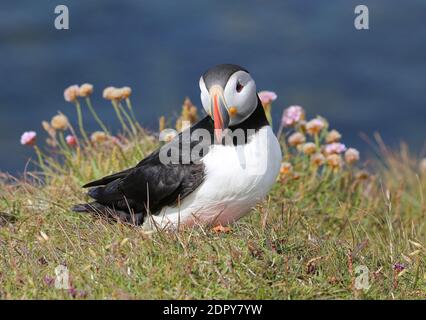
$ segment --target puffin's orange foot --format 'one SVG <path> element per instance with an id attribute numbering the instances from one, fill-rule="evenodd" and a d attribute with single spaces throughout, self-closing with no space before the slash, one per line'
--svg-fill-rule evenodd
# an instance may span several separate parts
<path id="1" fill-rule="evenodd" d="M 232 231 L 233 230 L 229 227 L 220 225 L 216 225 L 218 226 L 215 226 L 212 230 L 217 233 L 228 233 Z"/>

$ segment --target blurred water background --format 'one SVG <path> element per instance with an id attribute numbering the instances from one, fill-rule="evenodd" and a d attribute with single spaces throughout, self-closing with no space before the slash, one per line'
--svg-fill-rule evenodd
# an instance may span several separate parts
<path id="1" fill-rule="evenodd" d="M 260 89 L 275 90 L 279 97 L 273 109 L 276 128 L 283 108 L 292 104 L 304 105 L 310 116 L 323 115 L 343 134 L 344 142 L 365 151 L 366 144 L 359 136 L 360 131 L 370 134 L 378 130 L 389 145 L 395 146 L 402 140 L 408 142 L 413 150 L 420 152 L 425 143 L 426 105 L 426 2 L 422 0 L 391 0 L 381 1 L 363 0 L 370 10 L 370 31 L 357 31 L 354 27 L 354 8 L 360 1 L 275 0 L 261 1 L 206 1 L 186 0 L 136 1 L 97 0 L 85 1 L 20 0 L 16 1 L 1 1 L 0 7 L 0 171 L 21 172 L 32 151 L 19 145 L 20 133 L 31 129 L 43 133 L 39 122 L 50 119 L 59 109 L 75 120 L 74 106 L 63 101 L 63 89 L 69 85 L 89 82 L 95 85 L 94 103 L 110 127 L 119 129 L 111 105 L 101 99 L 101 89 L 108 85 L 131 86 L 134 93 L 132 97 L 138 118 L 143 125 L 155 130 L 161 115 L 176 116 L 186 95 L 200 107 L 198 77 L 210 66 L 220 63 L 237 63 L 250 70 Z M 70 13 L 70 30 L 55 30 L 54 25 L 54 7 L 60 4 L 68 5 Z M 88 130 L 98 129 L 88 113 L 86 119 Z"/>

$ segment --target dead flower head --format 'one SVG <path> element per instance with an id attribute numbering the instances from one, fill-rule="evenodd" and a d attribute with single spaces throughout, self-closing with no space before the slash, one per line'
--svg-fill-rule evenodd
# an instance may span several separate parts
<path id="1" fill-rule="evenodd" d="M 54 116 L 51 121 L 51 127 L 55 129 L 56 130 L 66 130 L 68 127 L 68 120 L 66 116 L 62 114 L 57 114 L 59 115 Z"/>
<path id="2" fill-rule="evenodd" d="M 325 162 L 325 158 L 323 154 L 319 153 L 316 153 L 311 156 L 311 163 L 316 166 L 320 166 L 324 164 Z"/>
<path id="3" fill-rule="evenodd" d="M 318 134 L 325 126 L 325 124 L 323 120 L 319 118 L 315 118 L 306 123 L 306 132 L 307 130 L 308 134 L 313 135 Z"/>
<path id="4" fill-rule="evenodd" d="M 326 138 L 326 142 L 329 144 L 334 142 L 338 142 L 341 138 L 342 137 L 340 133 L 336 130 L 332 129 L 327 135 Z"/>
<path id="5" fill-rule="evenodd" d="M 106 88 L 105 88 L 103 92 L 103 98 L 107 99 L 108 100 L 121 100 L 129 98 L 133 90 L 129 87 L 116 88 L 116 87 L 111 86 Z"/>
<path id="6" fill-rule="evenodd" d="M 309 155 L 314 154 L 316 152 L 317 148 L 315 144 L 311 142 L 307 142 L 309 143 L 305 143 L 302 147 L 302 150 L 304 154 Z"/>
<path id="7" fill-rule="evenodd" d="M 301 133 L 299 132 L 295 132 L 297 133 L 293 133 L 288 139 L 288 142 L 290 146 L 296 146 L 301 144 L 305 142 L 306 140 L 305 136 Z"/>
<path id="8" fill-rule="evenodd" d="M 72 102 L 76 101 L 78 96 L 79 90 L 79 86 L 77 85 L 72 85 L 70 86 L 64 90 L 64 99 L 68 102 Z"/>
<path id="9" fill-rule="evenodd" d="M 103 98 L 107 100 L 112 100 L 114 99 L 114 95 L 112 94 L 118 89 L 112 86 L 110 86 L 106 88 L 103 91 Z"/>
<path id="10" fill-rule="evenodd" d="M 82 97 L 86 97 L 90 96 L 93 92 L 93 85 L 88 83 L 85 83 L 81 85 L 78 92 L 78 96 Z"/>
<path id="11" fill-rule="evenodd" d="M 359 151 L 353 148 L 349 148 L 345 153 L 344 158 L 345 156 L 345 160 L 350 166 L 358 161 L 359 161 L 360 157 Z"/>
<path id="12" fill-rule="evenodd" d="M 105 132 L 101 131 L 95 131 L 97 132 L 93 132 L 91 136 L 91 141 L 96 144 L 102 143 L 108 140 L 108 136 Z"/>
<path id="13" fill-rule="evenodd" d="M 280 175 L 285 176 L 289 175 L 291 173 L 293 168 L 291 163 L 287 162 L 282 162 L 280 170 Z"/>
<path id="14" fill-rule="evenodd" d="M 127 86 L 120 88 L 121 94 L 122 99 L 126 99 L 129 98 L 132 93 L 132 89 L 129 87 Z"/>
<path id="15" fill-rule="evenodd" d="M 326 157 L 326 161 L 328 166 L 333 169 L 340 169 L 342 166 L 342 159 L 340 155 L 336 154 L 331 154 Z"/>

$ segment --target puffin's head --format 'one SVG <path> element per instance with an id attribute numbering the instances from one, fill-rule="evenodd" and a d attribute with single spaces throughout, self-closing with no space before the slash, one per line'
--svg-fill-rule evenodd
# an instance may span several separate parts
<path id="1" fill-rule="evenodd" d="M 255 82 L 251 77 L 248 71 L 239 66 L 230 64 L 221 64 L 210 69 L 201 76 L 199 83 L 201 94 L 201 99 L 204 109 L 214 121 L 214 127 L 216 132 L 220 132 L 230 126 L 238 125 L 249 117 L 257 107 L 258 101 Z"/>

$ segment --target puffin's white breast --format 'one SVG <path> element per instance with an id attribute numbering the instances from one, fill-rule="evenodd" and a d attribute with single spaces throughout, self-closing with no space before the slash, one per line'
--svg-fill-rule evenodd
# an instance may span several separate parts
<path id="1" fill-rule="evenodd" d="M 177 223 L 192 224 L 198 220 L 202 223 L 212 223 L 224 225 L 237 220 L 250 211 L 257 202 L 265 197 L 274 183 L 279 172 L 282 158 L 280 146 L 270 126 L 265 126 L 249 137 L 249 141 L 245 144 L 237 146 L 212 145 L 210 150 L 202 160 L 205 167 L 205 180 L 197 189 L 184 199 L 179 207 L 164 207 L 158 216 L 153 216 L 154 220 L 162 226 L 166 224 L 176 225 Z"/>

